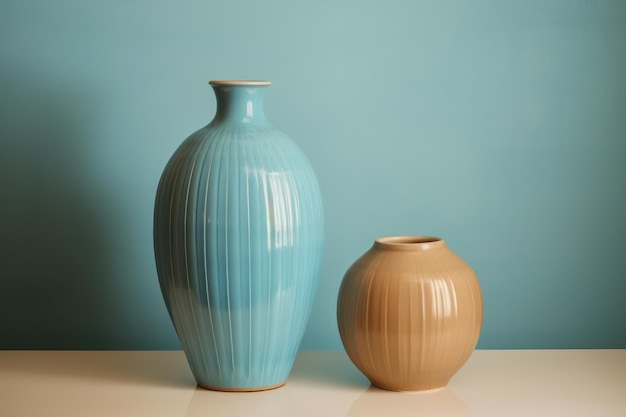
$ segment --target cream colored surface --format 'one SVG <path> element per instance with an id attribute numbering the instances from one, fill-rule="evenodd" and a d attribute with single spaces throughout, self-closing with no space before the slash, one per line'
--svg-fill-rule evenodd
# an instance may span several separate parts
<path id="1" fill-rule="evenodd" d="M 401 416 L 569 416 L 626 416 L 626 350 L 551 350 L 547 351 L 476 351 L 467 363 L 452 379 L 448 387 L 438 391 L 426 393 L 397 393 L 370 387 L 369 382 L 355 368 L 343 352 L 301 352 L 286 386 L 275 390 L 256 393 L 223 393 L 196 388 L 182 352 L 0 351 L 0 417 L 65 416 L 167 417 L 218 416 L 325 416 L 382 416 L 386 417 Z"/>

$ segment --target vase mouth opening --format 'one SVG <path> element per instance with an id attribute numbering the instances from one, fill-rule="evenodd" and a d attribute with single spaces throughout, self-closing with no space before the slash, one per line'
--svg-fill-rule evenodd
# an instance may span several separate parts
<path id="1" fill-rule="evenodd" d="M 445 247 L 445 241 L 439 237 L 429 236 L 405 235 L 403 236 L 392 236 L 382 237 L 375 240 L 375 246 L 381 248 L 394 250 L 417 251 L 443 247 Z"/>
<path id="2" fill-rule="evenodd" d="M 272 83 L 270 81 L 258 80 L 213 80 L 208 82 L 212 86 L 268 86 Z"/>

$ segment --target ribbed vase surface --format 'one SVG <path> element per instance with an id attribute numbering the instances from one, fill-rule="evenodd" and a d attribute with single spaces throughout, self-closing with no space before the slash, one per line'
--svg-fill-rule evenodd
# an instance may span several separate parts
<path id="1" fill-rule="evenodd" d="M 319 187 L 311 166 L 299 148 L 284 134 L 272 127 L 263 113 L 263 96 L 270 82 L 252 81 L 211 81 L 217 100 L 217 110 L 213 121 L 187 138 L 176 151 L 166 166 L 159 184 L 155 203 L 154 232 L 155 255 L 160 285 L 167 308 L 197 383 L 205 388 L 232 391 L 251 391 L 275 388 L 285 383 L 296 356 L 309 315 L 316 286 L 323 244 L 323 216 Z"/>
<path id="2" fill-rule="evenodd" d="M 343 279 L 338 297 L 337 316 L 341 339 L 351 360 L 377 387 L 395 391 L 419 391 L 445 387 L 451 378 L 468 360 L 477 343 L 482 323 L 483 307 L 481 291 L 478 280 L 472 268 L 446 246 L 445 242 L 439 238 L 416 236 L 397 236 L 377 239 L 372 247 L 349 268 Z"/>

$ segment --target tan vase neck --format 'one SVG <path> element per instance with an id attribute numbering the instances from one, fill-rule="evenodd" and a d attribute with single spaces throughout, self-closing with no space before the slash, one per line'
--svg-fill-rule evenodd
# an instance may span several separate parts
<path id="1" fill-rule="evenodd" d="M 379 249 L 402 251 L 423 251 L 438 248 L 442 248 L 446 247 L 445 241 L 441 238 L 429 236 L 412 236 L 392 236 L 375 239 L 374 246 Z"/>

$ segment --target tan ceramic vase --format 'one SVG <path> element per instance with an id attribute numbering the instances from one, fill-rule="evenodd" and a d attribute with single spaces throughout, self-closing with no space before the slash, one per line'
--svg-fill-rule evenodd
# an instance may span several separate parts
<path id="1" fill-rule="evenodd" d="M 477 343 L 482 325 L 483 307 L 481 291 L 477 277 L 471 267 L 447 247 L 444 240 L 433 237 L 411 236 L 377 238 L 371 249 L 356 261 L 345 274 L 339 291 L 337 311 L 338 326 L 342 341 L 349 357 L 360 371 L 378 388 L 396 391 L 420 391 L 445 387 L 451 378 L 468 360 Z"/>

